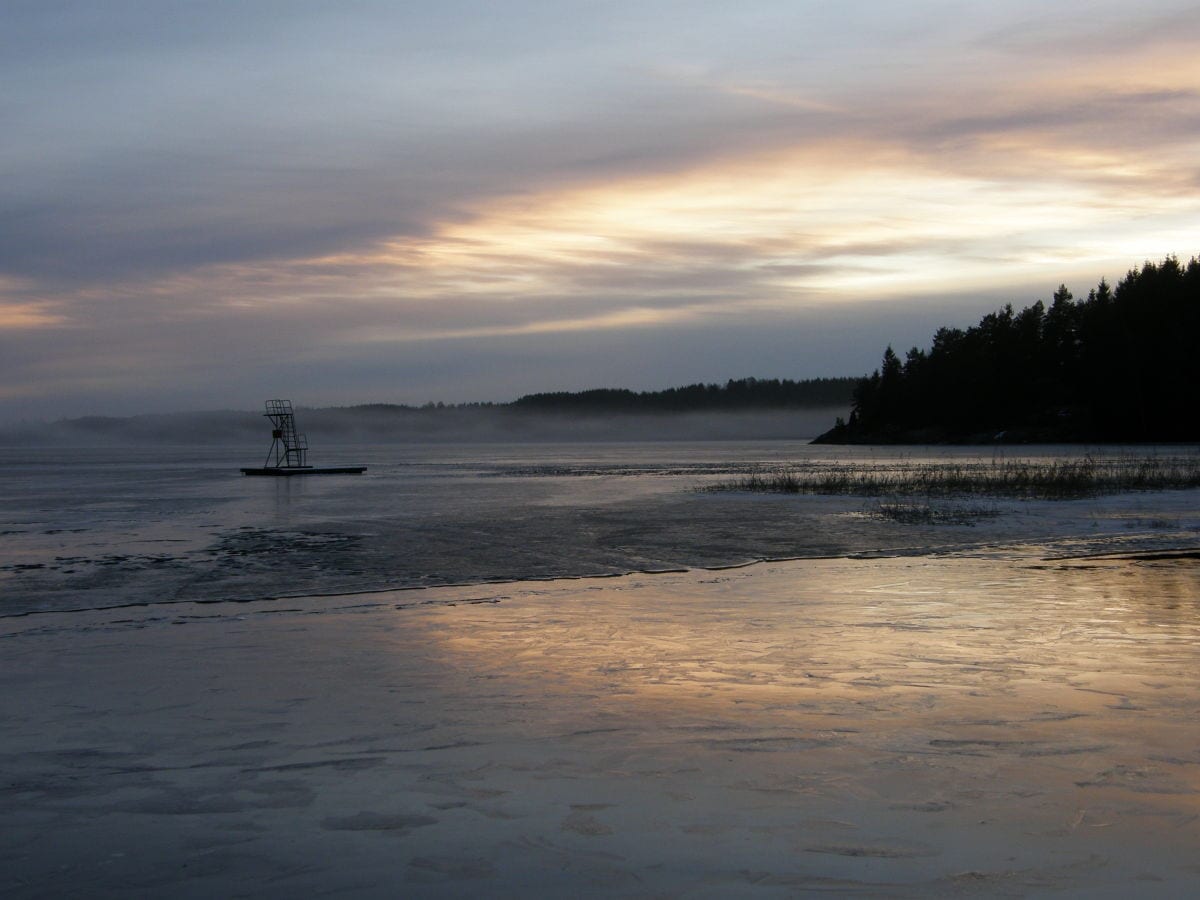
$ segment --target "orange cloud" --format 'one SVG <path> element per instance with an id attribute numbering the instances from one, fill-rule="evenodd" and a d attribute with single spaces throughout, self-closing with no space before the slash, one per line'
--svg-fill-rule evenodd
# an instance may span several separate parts
<path id="1" fill-rule="evenodd" d="M 51 311 L 49 304 L 36 302 L 7 302 L 0 299 L 0 331 L 13 331 L 46 328 L 62 324 L 67 321 L 65 317 Z"/>
<path id="2" fill-rule="evenodd" d="M 1155 43 L 1107 60 L 1047 54 L 996 82 L 996 51 L 977 69 L 930 88 L 834 97 L 781 81 L 704 79 L 694 73 L 664 73 L 711 91 L 817 118 L 829 127 L 779 137 L 771 150 L 732 147 L 664 174 L 631 174 L 465 202 L 415 236 L 405 236 L 306 258 L 211 266 L 137 287 L 140 296 L 159 299 L 170 318 L 240 315 L 257 319 L 283 308 L 317 318 L 334 303 L 330 337 L 350 343 L 648 327 L 760 310 L 795 311 L 817 304 L 840 304 L 1058 280 L 1073 271 L 1117 275 L 1136 260 L 1200 249 L 1200 211 L 1190 179 L 1200 140 L 1172 124 L 1174 111 L 1200 108 L 1200 69 Z M 34 327 L 61 321 L 36 303 L 10 306 L 0 327 Z M 1130 144 L 1104 127 L 1111 116 L 1123 121 L 1140 116 L 1164 138 Z"/>
<path id="3" fill-rule="evenodd" d="M 1006 257 L 1005 277 L 1023 277 L 1068 246 L 1101 260 L 1128 259 L 1130 252 L 1159 255 L 1162 245 L 1148 246 L 1176 228 L 1175 217 L 1195 216 L 1192 197 L 1143 191 L 1142 181 L 1154 172 L 1135 161 L 1105 152 L 1010 144 L 1008 152 L 1043 156 L 1063 169 L 1059 178 L 1042 168 L 1037 179 L 1017 180 L 935 170 L 927 161 L 844 140 L 834 145 L 730 161 L 682 173 L 497 201 L 479 208 L 473 220 L 445 225 L 431 238 L 389 244 L 374 256 L 360 259 L 382 273 L 393 265 L 410 301 L 450 293 L 526 302 L 579 289 L 581 280 L 594 290 L 597 269 L 610 275 L 608 296 L 620 304 L 630 272 L 685 272 L 714 263 L 743 273 L 742 286 L 760 292 L 726 298 L 733 303 L 820 297 L 844 302 L 925 288 L 938 290 L 997 280 L 997 257 Z M 656 293 L 703 294 L 695 284 L 663 278 Z M 629 297 L 653 300 L 656 291 L 643 279 Z M 1092 180 L 1105 175 L 1103 189 Z"/>

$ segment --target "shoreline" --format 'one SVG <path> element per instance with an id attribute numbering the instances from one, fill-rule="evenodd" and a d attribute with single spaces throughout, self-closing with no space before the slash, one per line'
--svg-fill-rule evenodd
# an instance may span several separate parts
<path id="1" fill-rule="evenodd" d="M 357 597 L 381 594 L 415 592 L 534 583 L 604 580 L 628 577 L 722 572 L 775 563 L 840 560 L 851 561 L 960 557 L 971 548 L 956 544 L 941 548 L 917 547 L 883 548 L 877 550 L 835 554 L 758 557 L 725 564 L 625 570 L 605 573 L 567 574 L 510 577 L 429 584 L 405 584 L 357 589 L 246 597 L 183 598 L 68 608 L 29 609 L 11 613 L 0 613 L 0 621 L 46 615 L 73 614 L 182 605 L 232 605 L 332 599 L 342 597 Z M 1029 558 L 1043 561 L 1096 559 L 1108 560 L 1190 559 L 1200 555 L 1200 544 L 1193 546 L 1163 547 L 1141 550 L 1115 550 L 1069 555 L 1049 555 L 1031 554 Z M 1028 542 L 1014 541 L 1010 548 L 1029 548 Z M 991 551 L 1003 549 L 1003 545 L 986 542 Z"/>

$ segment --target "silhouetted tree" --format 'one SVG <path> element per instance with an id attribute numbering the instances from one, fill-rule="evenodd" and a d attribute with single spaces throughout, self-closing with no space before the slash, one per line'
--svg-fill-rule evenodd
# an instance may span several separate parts
<path id="1" fill-rule="evenodd" d="M 880 369 L 854 386 L 852 415 L 837 434 L 841 440 L 980 439 L 1004 432 L 1008 437 L 1055 440 L 1190 441 L 1200 439 L 1200 420 L 1193 416 L 1195 371 L 1200 359 L 1200 261 L 1193 257 L 1185 267 L 1173 256 L 1129 271 L 1113 290 L 1104 279 L 1079 302 L 1064 284 L 1054 292 L 1049 309 L 1040 301 L 1016 313 L 1009 304 L 966 330 L 940 328 L 927 352 L 913 347 L 902 365 L 890 346 L 885 351 Z"/>
<path id="2" fill-rule="evenodd" d="M 727 381 L 724 385 L 696 384 L 650 392 L 635 392 L 624 389 L 596 389 L 578 392 L 557 392 L 526 395 L 513 402 L 510 407 L 519 410 L 594 412 L 671 412 L 735 410 L 762 408 L 806 408 L 839 406 L 849 403 L 858 378 L 849 377 L 800 380 L 750 378 Z"/>

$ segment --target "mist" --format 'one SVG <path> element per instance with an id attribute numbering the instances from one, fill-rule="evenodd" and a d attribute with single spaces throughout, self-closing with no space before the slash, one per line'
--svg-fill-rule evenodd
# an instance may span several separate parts
<path id="1" fill-rule="evenodd" d="M 746 440 L 808 440 L 831 428 L 838 416 L 847 416 L 850 406 L 735 412 L 691 412 L 644 414 L 577 414 L 533 412 L 500 406 L 425 408 L 390 406 L 296 409 L 297 428 L 307 436 L 313 457 L 319 459 L 322 447 L 352 444 L 581 442 Z M 244 447 L 249 458 L 268 447 L 271 440 L 269 425 L 260 413 L 231 410 L 113 417 L 86 417 L 0 428 L 0 446 L 138 447 L 155 445 Z"/>

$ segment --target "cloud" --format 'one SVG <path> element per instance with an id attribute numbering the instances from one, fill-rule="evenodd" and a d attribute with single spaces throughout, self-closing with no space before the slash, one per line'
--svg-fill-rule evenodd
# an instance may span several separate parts
<path id="1" fill-rule="evenodd" d="M 11 392 L 49 402 L 77 390 L 110 404 L 146 395 L 149 379 L 162 397 L 226 397 L 281 370 L 347 392 L 342 400 L 388 399 L 403 360 L 424 346 L 471 348 L 419 354 L 430 376 L 402 368 L 419 399 L 469 399 L 472 388 L 537 390 L 555 379 L 599 378 L 618 357 L 629 380 L 686 377 L 702 348 L 712 379 L 754 373 L 753 333 L 766 343 L 793 328 L 830 367 L 849 357 L 825 352 L 813 329 L 862 326 L 860 366 L 873 361 L 885 326 L 903 331 L 887 305 L 925 296 L 976 311 L 976 298 L 1041 289 L 1078 275 L 1086 286 L 1144 259 L 1200 250 L 1200 201 L 1196 201 L 1200 76 L 1193 61 L 1200 37 L 1180 6 L 1045 5 L 763 3 L 749 10 L 713 3 L 596 4 L 567 9 L 539 4 L 355 4 L 335 11 L 321 3 L 168 5 L 118 1 L 107 5 L 16 3 L 0 44 L 7 136 L 0 153 L 0 373 Z M 658 359 L 615 352 L 620 340 L 655 346 Z M 481 377 L 471 366 L 480 358 L 506 370 Z"/>
<path id="2" fill-rule="evenodd" d="M 1087 3 L 1058 4 L 1053 8 L 1043 7 L 1016 21 L 1007 23 L 980 36 L 975 42 L 978 47 L 998 50 L 1023 58 L 1038 56 L 1081 58 L 1107 57 L 1133 51 L 1155 51 L 1181 45 L 1188 49 L 1200 40 L 1200 26 L 1191 3 L 1155 4 L 1156 8 L 1146 8 L 1131 17 L 1125 3 Z M 1068 43 L 1062 39 L 1066 32 L 1073 37 Z"/>
<path id="3" fill-rule="evenodd" d="M 48 311 L 47 304 L 29 303 L 6 303 L 0 302 L 0 331 L 18 331 L 46 327 L 60 324 L 64 321 L 63 317 Z"/>

